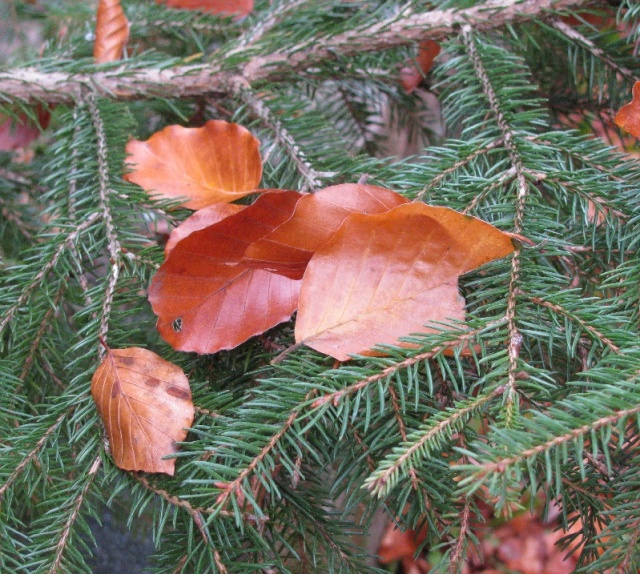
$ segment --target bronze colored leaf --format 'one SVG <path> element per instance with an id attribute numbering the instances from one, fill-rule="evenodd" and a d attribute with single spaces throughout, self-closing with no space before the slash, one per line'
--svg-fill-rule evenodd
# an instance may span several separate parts
<path id="1" fill-rule="evenodd" d="M 178 451 L 176 443 L 184 440 L 193 421 L 194 411 L 189 383 L 182 369 L 146 349 L 133 347 L 125 349 L 108 349 L 105 357 L 92 378 L 91 391 L 106 429 L 114 462 L 120 469 L 136 471 L 159 472 L 173 475 L 175 470 L 175 459 L 162 458 Z"/>
<path id="2" fill-rule="evenodd" d="M 640 138 L 640 81 L 636 81 L 632 89 L 633 96 L 632 101 L 628 104 L 622 107 L 617 114 L 614 120 L 617 125 L 637 138 Z"/>
<path id="3" fill-rule="evenodd" d="M 262 175 L 262 164 L 259 152 L 259 141 L 245 128 L 237 124 L 212 119 L 200 128 L 187 128 L 176 125 L 169 126 L 154 134 L 146 141 L 131 140 L 125 150 L 131 155 L 126 162 L 134 169 L 124 177 L 155 195 L 167 199 L 186 199 L 182 206 L 197 210 L 212 204 L 232 202 L 256 191 Z"/>
<path id="4" fill-rule="evenodd" d="M 197 211 L 178 226 L 172 231 L 165 247 L 165 258 L 177 243 L 195 231 L 200 230 L 215 224 L 229 216 L 239 212 L 247 206 L 242 205 L 225 203 L 218 203 Z"/>
<path id="5" fill-rule="evenodd" d="M 161 3 L 174 8 L 178 8 L 188 10 L 199 10 L 215 14 L 226 15 L 231 15 L 236 14 L 240 16 L 245 16 L 253 10 L 254 6 L 254 0 L 156 0 L 157 3 Z"/>
<path id="6" fill-rule="evenodd" d="M 12 151 L 27 146 L 41 134 L 41 131 L 35 123 L 23 113 L 16 119 L 0 113 L 0 151 Z M 43 130 L 47 128 L 50 120 L 50 112 L 48 108 L 38 105 L 35 110 L 38 122 L 40 126 Z"/>
<path id="7" fill-rule="evenodd" d="M 386 213 L 375 215 L 354 214 L 348 217 L 336 235 L 315 253 L 308 266 L 303 281 L 295 331 L 296 341 L 341 360 L 347 360 L 351 354 L 371 354 L 371 348 L 377 344 L 398 344 L 398 338 L 417 332 L 431 332 L 436 330 L 423 325 L 464 320 L 464 301 L 457 291 L 458 276 L 494 259 L 503 257 L 513 251 L 510 237 L 489 224 L 446 208 L 413 203 L 397 207 Z"/>
<path id="8" fill-rule="evenodd" d="M 441 51 L 440 45 L 435 40 L 426 40 L 420 43 L 418 54 L 415 61 L 400 70 L 400 82 L 406 93 L 412 93 L 418 86 L 429 72 L 433 66 L 435 59 Z"/>
<path id="9" fill-rule="evenodd" d="M 301 195 L 292 191 L 272 191 L 261 195 L 255 203 L 211 226 L 194 232 L 176 244 L 152 281 L 149 291 L 149 299 L 158 319 L 158 329 L 163 338 L 177 350 L 210 353 L 233 348 L 250 338 L 288 319 L 297 307 L 300 282 L 258 269 L 250 269 L 239 263 L 247 247 L 253 242 L 263 237 L 289 218 Z"/>
<path id="10" fill-rule="evenodd" d="M 301 279 L 314 252 L 331 238 L 350 214 L 355 213 L 373 214 L 385 212 L 409 201 L 394 191 L 374 186 L 359 184 L 342 184 L 323 189 L 314 194 L 305 195 L 298 203 L 292 217 L 263 239 L 256 242 L 249 247 L 242 262 L 248 266 L 265 269 L 295 279 Z"/>
<path id="11" fill-rule="evenodd" d="M 123 49 L 128 39 L 129 31 L 129 23 L 124 13 L 120 4 L 120 0 L 99 0 L 95 33 L 95 38 L 93 55 L 97 63 L 102 63 L 119 60 L 122 56 Z"/>

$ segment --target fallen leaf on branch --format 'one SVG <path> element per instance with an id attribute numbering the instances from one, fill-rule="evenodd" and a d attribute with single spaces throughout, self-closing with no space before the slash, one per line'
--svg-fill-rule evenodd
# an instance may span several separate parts
<path id="1" fill-rule="evenodd" d="M 38 105 L 36 109 L 37 118 L 40 128 L 29 118 L 24 114 L 20 114 L 18 118 L 13 118 L 0 113 L 0 151 L 11 151 L 25 147 L 37 138 L 41 134 L 41 129 L 46 129 L 49 123 L 50 118 L 50 114 L 49 110 L 42 106 Z"/>
<path id="2" fill-rule="evenodd" d="M 300 282 L 259 269 L 249 269 L 239 262 L 250 244 L 266 235 L 290 217 L 301 194 L 291 191 L 272 191 L 261 195 L 255 203 L 209 227 L 192 233 L 174 246 L 165 262 L 154 277 L 149 290 L 149 300 L 158 318 L 158 329 L 163 338 L 177 350 L 210 353 L 233 348 L 250 338 L 288 319 L 297 307 Z"/>
<path id="3" fill-rule="evenodd" d="M 371 354 L 375 344 L 399 344 L 398 339 L 411 333 L 432 332 L 443 328 L 442 323 L 460 322 L 464 320 L 464 301 L 457 291 L 458 276 L 494 259 L 506 256 L 514 250 L 510 237 L 489 224 L 446 208 L 413 203 L 376 215 L 351 214 L 334 237 L 314 254 L 304 275 L 295 330 L 296 341 L 342 361 L 349 359 L 352 354 Z"/>
<path id="4" fill-rule="evenodd" d="M 173 229 L 165 246 L 165 258 L 177 243 L 195 231 L 198 231 L 215 224 L 229 216 L 237 213 L 247 206 L 242 205 L 225 203 L 218 203 L 197 211 L 178 226 Z"/>
<path id="5" fill-rule="evenodd" d="M 632 92 L 633 97 L 631 102 L 621 108 L 615 117 L 614 122 L 620 127 L 630 133 L 637 138 L 640 138 L 640 81 L 638 81 L 634 84 Z"/>
<path id="6" fill-rule="evenodd" d="M 120 0 L 99 0 L 95 32 L 95 38 L 93 54 L 97 63 L 104 63 L 119 60 L 122 56 L 123 50 L 129 35 L 129 23 L 120 4 Z"/>
<path id="7" fill-rule="evenodd" d="M 420 43 L 418 54 L 413 64 L 403 67 L 400 71 L 400 82 L 406 93 L 412 93 L 418 86 L 429 72 L 433 66 L 435 59 L 441 51 L 440 45 L 435 40 L 427 40 Z"/>
<path id="8" fill-rule="evenodd" d="M 188 10 L 199 10 L 215 14 L 226 15 L 232 15 L 236 14 L 242 16 L 248 15 L 254 9 L 254 0 L 155 0 L 159 4 L 164 4 L 170 7 Z"/>
<path id="9" fill-rule="evenodd" d="M 146 349 L 133 347 L 125 349 L 108 349 L 105 357 L 92 378 L 91 392 L 106 429 L 114 462 L 120 468 L 125 470 L 166 473 L 173 476 L 175 470 L 175 459 L 162 458 L 177 452 L 176 443 L 184 440 L 193 421 L 194 411 L 188 380 L 180 368 Z"/>
<path id="10" fill-rule="evenodd" d="M 133 170 L 125 175 L 126 179 L 139 185 L 152 194 L 165 199 L 186 199 L 182 206 L 197 210 L 216 203 L 227 203 L 256 192 L 262 173 L 262 164 L 259 152 L 259 141 L 245 128 L 237 124 L 213 119 L 200 128 L 187 128 L 176 125 L 169 126 L 154 134 L 146 141 L 130 140 L 125 149 L 130 155 L 126 162 Z"/>
<path id="11" fill-rule="evenodd" d="M 291 218 L 261 240 L 257 241 L 248 248 L 243 259 L 243 265 L 264 269 L 296 279 L 302 278 L 308 263 L 315 251 L 328 241 L 335 234 L 347 217 L 353 213 L 373 214 L 385 212 L 409 201 L 394 191 L 374 186 L 358 184 L 342 184 L 323 189 L 314 194 L 306 195 L 299 201 Z"/>

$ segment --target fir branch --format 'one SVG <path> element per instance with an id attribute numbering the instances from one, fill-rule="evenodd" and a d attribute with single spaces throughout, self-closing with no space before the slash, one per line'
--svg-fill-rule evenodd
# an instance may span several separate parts
<path id="1" fill-rule="evenodd" d="M 428 359 L 431 359 L 445 350 L 458 347 L 471 340 L 477 335 L 486 330 L 500 326 L 506 322 L 506 318 L 502 318 L 488 323 L 481 327 L 464 332 L 457 336 L 440 344 L 428 351 L 408 358 L 400 362 L 395 363 L 375 374 L 360 380 L 340 390 L 325 394 L 314 401 L 312 407 L 317 407 L 331 402 L 336 407 L 345 396 L 358 392 L 372 384 L 385 379 L 397 372 Z"/>
<path id="2" fill-rule="evenodd" d="M 414 201 L 420 201 L 426 193 L 433 189 L 443 181 L 446 177 L 472 162 L 477 158 L 503 146 L 504 142 L 502 138 L 498 138 L 481 147 L 477 148 L 465 157 L 457 161 L 451 166 L 441 171 L 434 177 L 430 181 L 416 196 Z"/>
<path id="3" fill-rule="evenodd" d="M 498 0 L 459 10 L 434 10 L 417 14 L 409 4 L 400 14 L 370 25 L 301 45 L 295 45 L 271 54 L 254 56 L 238 67 L 238 72 L 224 71 L 219 64 L 183 66 L 168 68 L 130 69 L 125 62 L 112 70 L 85 73 L 43 72 L 33 68 L 16 69 L 0 73 L 0 93 L 8 97 L 26 102 L 71 103 L 81 100 L 88 86 L 98 95 L 118 99 L 132 99 L 154 97 L 196 97 L 219 92 L 228 93 L 238 84 L 253 84 L 260 81 L 276 81 L 325 61 L 332 61 L 338 56 L 348 57 L 363 53 L 410 45 L 428 39 L 439 39 L 455 33 L 458 28 L 465 25 L 480 31 L 490 30 L 508 23 L 524 22 L 544 15 L 587 4 L 587 0 Z"/>
<path id="4" fill-rule="evenodd" d="M 234 90 L 234 94 L 245 103 L 250 111 L 254 115 L 274 134 L 276 141 L 282 145 L 295 164 L 298 172 L 303 179 L 305 183 L 300 191 L 304 193 L 306 189 L 312 192 L 322 187 L 320 178 L 328 174 L 321 174 L 314 169 L 304 153 L 291 135 L 289 131 L 284 128 L 279 120 L 277 120 L 261 98 L 246 85 L 238 85 Z"/>
<path id="5" fill-rule="evenodd" d="M 466 541 L 470 528 L 470 513 L 471 501 L 470 497 L 465 497 L 461 518 L 460 529 L 456 542 L 451 553 L 449 570 L 450 574 L 456 574 L 462 570 L 463 563 L 465 556 L 465 549 Z"/>
<path id="6" fill-rule="evenodd" d="M 98 470 L 101 464 L 101 455 L 98 455 L 92 463 L 88 471 L 88 476 L 85 484 L 76 496 L 73 505 L 72 509 L 64 526 L 60 536 L 55 546 L 56 549 L 54 558 L 48 574 L 56 574 L 59 570 L 60 565 L 70 537 L 73 526 L 77 518 L 88 492 L 94 481 L 97 475 Z"/>
<path id="7" fill-rule="evenodd" d="M 0 501 L 2 500 L 6 492 L 31 461 L 35 458 L 46 443 L 49 438 L 56 430 L 70 411 L 65 411 L 60 415 L 53 424 L 48 427 L 34 447 L 23 459 L 16 467 L 12 473 L 0 488 Z"/>
<path id="8" fill-rule="evenodd" d="M 592 335 L 604 345 L 608 347 L 611 351 L 617 354 L 622 354 L 620 348 L 616 345 L 607 337 L 591 325 L 584 321 L 568 310 L 560 305 L 546 301 L 539 297 L 529 295 L 519 290 L 518 295 L 525 297 L 529 300 L 537 305 L 544 307 L 562 315 L 575 322 Z"/>
<path id="9" fill-rule="evenodd" d="M 630 70 L 625 67 L 618 64 L 608 56 L 603 49 L 599 48 L 589 39 L 584 36 L 574 28 L 560 20 L 554 19 L 551 23 L 551 25 L 573 43 L 577 43 L 590 52 L 594 56 L 621 75 L 626 78 L 634 81 L 638 79 L 636 75 Z"/>
<path id="10" fill-rule="evenodd" d="M 120 271 L 120 264 L 122 249 L 118 239 L 109 204 L 109 196 L 112 192 L 109 182 L 109 175 L 108 152 L 104 125 L 97 106 L 94 95 L 90 93 L 86 100 L 93 121 L 97 142 L 97 152 L 99 183 L 99 201 L 102 212 L 102 218 L 105 226 L 108 250 L 110 258 L 110 271 L 102 311 L 100 326 L 98 334 L 99 338 L 104 344 L 99 346 L 99 354 L 102 359 L 106 352 L 106 346 L 111 310 Z"/>
<path id="11" fill-rule="evenodd" d="M 46 262 L 40 270 L 23 290 L 15 303 L 6 310 L 4 316 L 0 322 L 0 333 L 2 333 L 7 326 L 13 319 L 17 311 L 27 302 L 33 291 L 39 287 L 50 271 L 55 268 L 63 253 L 76 241 L 80 238 L 84 231 L 90 228 L 102 215 L 98 213 L 94 213 L 90 215 L 61 241 L 50 260 Z"/>
<path id="12" fill-rule="evenodd" d="M 516 135 L 506 118 L 486 69 L 477 50 L 471 27 L 465 24 L 462 28 L 462 37 L 468 54 L 502 135 L 502 140 L 511 161 L 517 184 L 517 195 L 514 220 L 514 233 L 522 234 L 525 202 L 529 191 L 529 183 L 526 177 L 525 170 L 516 142 Z M 515 318 L 516 312 L 516 296 L 521 270 L 521 247 L 517 244 L 511 262 L 511 274 L 508 293 L 506 314 L 507 318 L 509 335 L 508 352 L 509 359 L 508 380 L 508 393 L 506 406 L 507 424 L 509 424 L 517 408 L 516 379 L 518 368 L 518 361 L 523 338 L 518 329 Z"/>

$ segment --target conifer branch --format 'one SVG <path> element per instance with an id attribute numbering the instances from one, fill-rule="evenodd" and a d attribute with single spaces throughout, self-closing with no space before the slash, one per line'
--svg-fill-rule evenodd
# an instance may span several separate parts
<path id="1" fill-rule="evenodd" d="M 404 422 L 397 396 L 392 383 L 388 387 L 395 418 L 398 424 L 400 435 L 403 443 L 407 443 L 407 436 Z M 414 468 L 410 468 L 409 472 L 412 488 L 417 491 L 418 485 L 418 478 Z"/>
<path id="2" fill-rule="evenodd" d="M 609 67 L 627 79 L 635 81 L 639 78 L 630 70 L 625 67 L 620 65 L 606 55 L 605 51 L 595 45 L 591 40 L 587 38 L 575 29 L 564 22 L 555 18 L 551 23 L 553 27 L 565 36 L 572 42 L 576 42 L 584 48 L 588 50 L 592 55 L 599 59 Z"/>
<path id="3" fill-rule="evenodd" d="M 464 209 L 461 213 L 467 214 L 473 211 L 483 199 L 490 195 L 494 190 L 505 186 L 516 177 L 516 170 L 512 167 L 502 173 L 498 179 L 480 191 Z"/>
<path id="4" fill-rule="evenodd" d="M 516 455 L 509 457 L 502 458 L 496 462 L 481 464 L 473 475 L 474 479 L 479 480 L 493 473 L 504 473 L 506 469 L 530 458 L 554 448 L 579 438 L 592 432 L 604 427 L 616 425 L 620 421 L 640 413 L 640 404 L 628 409 L 624 409 L 581 426 L 561 435 L 557 436 L 534 447 L 523 450 Z"/>
<path id="5" fill-rule="evenodd" d="M 325 174 L 321 174 L 314 169 L 303 152 L 290 133 L 272 113 L 262 100 L 247 86 L 238 85 L 234 90 L 234 94 L 246 104 L 251 113 L 259 119 L 274 134 L 276 141 L 282 145 L 295 164 L 298 172 L 305 182 L 300 190 L 303 194 L 306 190 L 313 192 L 322 187 L 321 178 Z"/>
<path id="6" fill-rule="evenodd" d="M 92 226 L 95 221 L 100 218 L 100 213 L 93 213 L 66 236 L 64 240 L 59 243 L 58 247 L 51 258 L 33 278 L 29 284 L 25 287 L 15 303 L 6 310 L 4 316 L 0 322 L 0 333 L 2 333 L 7 326 L 13 319 L 16 313 L 28 300 L 34 290 L 38 288 L 49 272 L 55 268 L 62 255 L 82 234 L 85 231 Z"/>
<path id="7" fill-rule="evenodd" d="M 65 411 L 60 415 L 53 424 L 48 427 L 34 447 L 20 463 L 16 467 L 12 473 L 0 488 L 0 501 L 2 500 L 6 492 L 17 478 L 31 461 L 35 458 L 46 443 L 48 439 L 60 425 L 64 419 L 69 413 L 69 411 Z"/>
<path id="8" fill-rule="evenodd" d="M 472 29 L 469 25 L 463 25 L 462 30 L 463 40 L 477 77 L 481 81 L 482 88 L 502 135 L 503 143 L 511 162 L 517 184 L 517 194 L 514 221 L 514 233 L 522 234 L 525 202 L 529 191 L 529 183 L 525 174 L 525 168 L 516 144 L 516 135 L 506 118 L 495 90 L 476 47 Z M 509 359 L 508 378 L 508 391 L 506 407 L 508 426 L 517 406 L 516 377 L 518 366 L 518 361 L 523 338 L 517 327 L 515 318 L 516 312 L 516 296 L 521 270 L 521 248 L 518 244 L 515 249 L 511 262 L 511 273 L 507 303 L 507 317 L 509 334 L 508 355 Z"/>
<path id="9" fill-rule="evenodd" d="M 96 103 L 94 93 L 85 98 L 92 118 L 97 140 L 97 152 L 99 183 L 99 201 L 102 212 L 102 218 L 105 226 L 108 250 L 110 258 L 110 271 L 102 309 L 101 321 L 98 334 L 100 340 L 106 343 L 110 315 L 120 270 L 120 262 L 122 250 L 118 239 L 109 204 L 109 196 L 112 192 L 109 183 L 109 175 L 108 152 L 104 125 Z M 99 354 L 102 359 L 106 352 L 105 345 L 99 345 Z"/>
<path id="10" fill-rule="evenodd" d="M 101 464 L 101 457 L 99 454 L 94 460 L 88 472 L 88 477 L 84 486 L 77 495 L 74 500 L 74 504 L 62 531 L 61 535 L 55 546 L 56 550 L 53 562 L 47 574 L 57 574 L 58 571 L 74 524 L 90 488 L 96 478 L 98 470 Z"/>
<path id="11" fill-rule="evenodd" d="M 465 554 L 464 550 L 466 542 L 466 539 L 469 533 L 470 521 L 470 511 L 471 501 L 469 497 L 465 497 L 462 513 L 459 533 L 454 547 L 451 553 L 449 574 L 456 574 L 461 571 Z"/>
<path id="12" fill-rule="evenodd" d="M 613 352 L 617 354 L 622 354 L 620 348 L 616 345 L 607 337 L 602 334 L 594 327 L 581 319 L 562 306 L 555 303 L 551 303 L 539 297 L 532 296 L 522 292 L 519 292 L 520 295 L 525 297 L 537 305 L 544 307 L 564 316 L 578 324 Z"/>
<path id="13" fill-rule="evenodd" d="M 587 4 L 589 0 L 498 0 L 484 3 L 460 10 L 435 10 L 417 13 L 409 5 L 398 15 L 370 25 L 322 39 L 316 38 L 312 41 L 270 54 L 252 57 L 235 72 L 223 71 L 219 64 L 182 66 L 159 69 L 130 69 L 125 63 L 111 70 L 85 73 L 42 72 L 34 68 L 14 69 L 0 74 L 0 94 L 25 102 L 72 103 L 82 100 L 84 92 L 88 89 L 100 96 L 106 96 L 112 99 L 130 99 L 154 97 L 191 97 L 230 92 L 236 84 L 253 84 L 260 81 L 275 81 L 313 66 L 323 61 L 332 61 L 338 56 L 348 57 L 363 53 L 410 45 L 428 39 L 437 40 L 455 33 L 458 28 L 465 25 L 480 31 L 490 30 L 508 23 L 524 22 L 544 15 Z"/>
<path id="14" fill-rule="evenodd" d="M 499 138 L 481 147 L 476 149 L 464 158 L 456 162 L 451 166 L 439 172 L 416 196 L 414 201 L 420 201 L 426 193 L 433 189 L 450 174 L 454 173 L 461 168 L 467 165 L 480 156 L 490 153 L 492 150 L 497 149 L 504 145 L 503 138 Z"/>
<path id="15" fill-rule="evenodd" d="M 454 348 L 464 344 L 480 333 L 488 329 L 500 326 L 506 322 L 506 318 L 502 318 L 494 321 L 489 322 L 484 326 L 464 332 L 457 336 L 443 343 L 438 345 L 429 351 L 419 354 L 387 367 L 380 372 L 365 378 L 340 390 L 325 394 L 315 400 L 312 406 L 317 407 L 330 402 L 335 406 L 346 396 L 360 391 L 370 385 L 379 381 L 387 378 L 393 374 L 425 360 L 433 358 L 444 350 Z"/>

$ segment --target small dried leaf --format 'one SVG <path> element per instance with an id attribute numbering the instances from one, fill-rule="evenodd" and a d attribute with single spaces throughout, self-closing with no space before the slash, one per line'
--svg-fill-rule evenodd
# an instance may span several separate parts
<path id="1" fill-rule="evenodd" d="M 0 114 L 0 151 L 11 151 L 25 147 L 35 140 L 40 135 L 41 131 L 27 115 L 21 114 L 18 119 Z M 38 122 L 42 129 L 46 129 L 50 120 L 50 113 L 48 109 L 42 106 L 38 105 L 36 111 Z"/>
<path id="2" fill-rule="evenodd" d="M 176 244 L 154 278 L 149 289 L 149 299 L 158 319 L 158 329 L 162 337 L 177 350 L 210 353 L 233 348 L 250 338 L 288 319 L 297 307 L 300 282 L 258 269 L 248 269 L 239 263 L 248 246 L 288 219 L 301 195 L 292 191 L 274 191 L 262 194 L 255 203 L 211 226 L 194 232 Z"/>
<path id="3" fill-rule="evenodd" d="M 255 192 L 262 176 L 262 164 L 259 152 L 259 141 L 245 128 L 237 124 L 213 119 L 200 128 L 187 128 L 176 125 L 169 126 L 154 134 L 146 141 L 131 140 L 125 149 L 130 155 L 126 163 L 134 170 L 124 175 L 126 179 L 139 185 L 152 194 L 167 199 L 187 199 L 182 206 L 197 210 L 216 203 L 228 203 Z"/>
<path id="4" fill-rule="evenodd" d="M 246 16 L 254 9 L 254 0 L 156 0 L 157 3 L 166 5 L 170 7 L 188 10 L 199 10 L 215 14 L 226 15 L 232 15 L 236 14 L 240 16 Z"/>
<path id="5" fill-rule="evenodd" d="M 302 343 L 342 361 L 354 354 L 371 354 L 371 348 L 377 344 L 398 344 L 398 338 L 412 333 L 435 331 L 423 325 L 464 320 L 464 301 L 458 292 L 457 277 L 495 258 L 503 257 L 513 251 L 510 237 L 487 223 L 446 208 L 413 203 L 397 207 L 386 213 L 375 215 L 354 214 L 348 217 L 336 235 L 315 253 L 304 276 L 295 330 L 296 342 Z"/>
<path id="6" fill-rule="evenodd" d="M 323 189 L 314 194 L 305 195 L 298 203 L 292 217 L 263 239 L 255 242 L 247 250 L 243 259 L 243 265 L 264 269 L 296 279 L 301 279 L 314 252 L 331 238 L 350 214 L 355 213 L 373 214 L 386 212 L 397 206 L 409 201 L 391 190 L 369 185 L 355 184 L 342 184 Z"/>
<path id="7" fill-rule="evenodd" d="M 412 93 L 418 86 L 429 72 L 433 66 L 435 59 L 441 51 L 440 45 L 435 40 L 427 40 L 420 43 L 419 51 L 416 60 L 415 64 L 403 67 L 400 72 L 400 81 L 406 93 Z"/>
<path id="8" fill-rule="evenodd" d="M 633 96 L 632 101 L 628 104 L 622 107 L 617 114 L 614 120 L 617 125 L 637 138 L 640 138 L 640 81 L 637 81 L 634 85 L 632 90 Z"/>
<path id="9" fill-rule="evenodd" d="M 188 381 L 182 369 L 146 349 L 133 347 L 119 350 L 108 349 L 105 357 L 92 378 L 91 391 L 106 429 L 114 462 L 120 468 L 125 470 L 166 473 L 173 476 L 175 469 L 175 459 L 162 458 L 177 452 L 176 443 L 185 439 L 194 417 L 194 408 Z"/>
<path id="10" fill-rule="evenodd" d="M 247 206 L 235 204 L 219 203 L 210 206 L 197 211 L 178 226 L 172 231 L 165 247 L 165 258 L 177 243 L 195 231 L 199 231 L 217 223 L 229 216 L 237 213 Z"/>
<path id="11" fill-rule="evenodd" d="M 104 63 L 119 60 L 122 56 L 123 50 L 129 35 L 129 23 L 120 4 L 120 0 L 99 0 L 95 33 L 95 39 L 93 55 L 97 63 Z"/>

